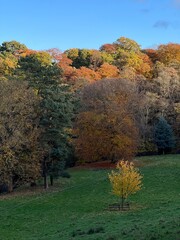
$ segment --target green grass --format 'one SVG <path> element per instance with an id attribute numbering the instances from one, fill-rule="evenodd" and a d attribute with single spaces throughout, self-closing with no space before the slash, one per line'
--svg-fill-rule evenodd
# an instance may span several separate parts
<path id="1" fill-rule="evenodd" d="M 110 193 L 111 189 L 107 176 L 108 170 L 70 170 L 71 175 L 71 179 L 60 179 L 52 191 L 37 191 L 34 193 L 30 191 L 26 193 L 22 190 L 10 196 L 0 196 L 0 240 L 57 240 L 72 240 L 90 239 L 103 240 L 124 240 L 128 239 L 133 240 L 176 240 L 180 239 L 180 161 L 180 155 L 168 155 L 162 156 L 143 157 L 137 158 L 136 163 L 138 165 L 143 176 L 143 189 L 130 198 L 131 210 L 127 212 L 111 212 L 107 210 L 107 206 L 112 203 L 117 202 L 117 198 Z"/>

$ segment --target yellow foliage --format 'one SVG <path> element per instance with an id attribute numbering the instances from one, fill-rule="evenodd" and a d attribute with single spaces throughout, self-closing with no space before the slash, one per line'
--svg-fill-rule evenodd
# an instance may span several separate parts
<path id="1" fill-rule="evenodd" d="M 138 171 L 139 170 L 135 168 L 133 163 L 132 162 L 124 161 L 119 161 L 117 164 L 116 169 L 119 171 L 112 171 L 110 175 L 109 173 L 109 178 L 112 185 L 112 190 L 113 194 L 118 196 L 122 198 L 123 199 L 127 199 L 128 196 L 135 193 L 140 190 L 142 186 L 141 181 L 142 177 Z"/>

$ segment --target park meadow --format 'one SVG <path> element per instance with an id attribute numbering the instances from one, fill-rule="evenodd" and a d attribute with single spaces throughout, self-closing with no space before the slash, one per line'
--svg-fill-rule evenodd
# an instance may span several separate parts
<path id="1" fill-rule="evenodd" d="M 131 196 L 129 200 L 131 206 L 129 211 L 108 211 L 108 205 L 117 201 L 117 197 L 112 194 L 108 174 L 112 169 L 85 168 L 81 169 L 77 168 L 73 168 L 69 170 L 71 178 L 61 178 L 55 182 L 54 188 L 48 191 L 43 191 L 37 185 L 36 189 L 28 188 L 17 189 L 13 194 L 1 196 L 0 202 L 1 216 L 0 224 L 1 226 L 1 239 L 33 240 L 37 239 L 50 240 L 63 239 L 61 240 L 72 239 L 86 239 L 84 240 L 95 239 L 117 240 L 126 239 L 142 239 L 146 240 L 159 239 L 167 240 L 171 239 L 178 240 L 179 238 L 180 209 L 179 204 L 179 184 L 180 180 L 179 175 L 180 168 L 179 155 L 168 155 L 162 156 L 139 157 L 135 159 L 135 164 L 139 167 L 140 171 L 143 176 L 143 189 L 136 194 Z"/>

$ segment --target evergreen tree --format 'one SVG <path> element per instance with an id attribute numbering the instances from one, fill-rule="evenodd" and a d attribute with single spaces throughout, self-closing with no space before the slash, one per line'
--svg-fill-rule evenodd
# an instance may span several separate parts
<path id="1" fill-rule="evenodd" d="M 42 171 L 44 179 L 44 187 L 47 188 L 48 184 L 47 177 L 50 176 L 51 182 L 51 186 L 53 183 L 53 179 L 55 176 L 59 176 L 61 171 L 63 170 L 71 148 L 68 139 L 72 116 L 73 110 L 73 106 L 72 95 L 67 84 L 63 84 L 61 80 L 61 72 L 56 63 L 52 60 L 50 54 L 44 53 L 37 53 L 21 58 L 19 62 L 20 67 L 16 74 L 20 74 L 22 79 L 24 77 L 35 90 L 40 99 L 40 109 L 41 107 L 40 116 L 40 127 L 42 130 L 41 141 L 44 147 L 44 157 L 42 161 Z"/>
<path id="2" fill-rule="evenodd" d="M 67 158 L 70 151 L 70 145 L 68 141 L 69 129 L 71 125 L 71 121 L 73 109 L 73 105 L 71 101 L 71 95 L 68 91 L 68 86 L 60 84 L 59 85 L 54 83 L 54 85 L 50 86 L 42 91 L 41 90 L 41 95 L 42 99 L 41 104 L 42 114 L 40 124 L 41 128 L 44 130 L 42 136 L 42 141 L 47 151 L 44 157 L 43 163 L 43 167 L 44 185 L 46 189 L 48 187 L 47 182 L 47 176 L 50 175 L 51 185 L 53 185 L 53 178 L 59 176 L 65 166 Z"/>
<path id="3" fill-rule="evenodd" d="M 172 149 L 175 145 L 175 140 L 172 128 L 167 122 L 164 117 L 160 117 L 158 122 L 155 127 L 154 132 L 154 139 L 155 143 L 157 146 L 159 153 L 163 153 L 163 154 L 167 152 Z"/>

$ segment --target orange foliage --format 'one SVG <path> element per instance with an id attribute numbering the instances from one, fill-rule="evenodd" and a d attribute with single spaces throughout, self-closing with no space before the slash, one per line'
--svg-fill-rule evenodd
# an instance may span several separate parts
<path id="1" fill-rule="evenodd" d="M 107 63 L 103 63 L 105 64 L 102 64 L 100 68 L 99 68 L 97 72 L 101 75 L 101 78 L 110 78 L 114 77 L 115 78 L 119 76 L 119 71 L 117 67 L 113 65 Z"/>
<path id="2" fill-rule="evenodd" d="M 68 58 L 66 54 L 63 54 L 59 55 L 57 58 L 56 56 L 56 60 L 58 60 L 58 65 L 63 69 L 67 67 L 67 66 L 71 66 L 72 62 L 72 60 Z"/>
<path id="3" fill-rule="evenodd" d="M 142 51 L 151 59 L 152 63 L 155 63 L 158 59 L 158 55 L 157 50 L 153 49 L 146 49 Z"/>
<path id="4" fill-rule="evenodd" d="M 108 53 L 112 54 L 116 52 L 116 47 L 112 44 L 105 44 L 100 47 L 100 51 L 104 51 Z"/>
<path id="5" fill-rule="evenodd" d="M 115 161 L 121 158 L 130 159 L 133 157 L 136 151 L 137 147 L 138 134 L 133 115 L 135 100 L 135 96 L 131 88 L 132 86 L 127 83 L 127 81 L 115 79 L 108 80 L 104 79 L 105 80 L 98 81 L 85 87 L 82 92 L 82 97 L 81 102 L 84 110 L 77 116 L 74 132 L 77 137 L 74 142 L 76 153 L 80 161 L 88 162 L 99 161 L 106 159 L 113 161 Z"/>
<path id="6" fill-rule="evenodd" d="M 102 159 L 107 159 L 112 161 L 116 161 L 117 159 L 122 158 L 131 159 L 136 149 L 137 131 L 133 121 L 130 117 L 126 116 L 120 124 L 118 122 L 118 116 L 114 115 L 99 114 L 94 112 L 85 112 L 79 114 L 78 119 L 76 123 L 77 129 L 76 127 L 75 133 L 78 137 L 75 143 L 75 147 L 77 156 L 79 157 L 80 161 L 90 162 L 104 160 Z"/>
<path id="7" fill-rule="evenodd" d="M 158 53 L 159 61 L 160 61 L 165 64 L 167 65 L 168 64 L 175 61 L 180 62 L 180 44 L 176 44 L 170 43 L 166 45 L 160 45 L 157 51 Z"/>
<path id="8" fill-rule="evenodd" d="M 133 53 L 129 54 L 129 55 L 127 59 L 127 66 L 129 67 L 133 67 L 136 71 L 137 74 L 141 74 L 144 75 L 149 73 L 151 69 L 151 62 L 147 55 L 141 53 L 135 54 L 137 53 Z"/>
<path id="9" fill-rule="evenodd" d="M 21 57 L 25 57 L 30 55 L 33 54 L 37 53 L 37 51 L 29 49 L 27 49 L 23 51 L 20 55 Z"/>
<path id="10" fill-rule="evenodd" d="M 58 65 L 62 70 L 63 72 L 63 76 L 65 80 L 66 81 L 70 83 L 70 82 L 74 82 L 74 81 L 77 77 L 77 72 L 75 68 L 71 66 L 72 62 L 73 61 L 69 58 L 68 58 L 66 54 L 62 53 L 57 54 L 57 52 L 55 52 L 54 51 L 53 56 L 56 60 Z"/>
<path id="11" fill-rule="evenodd" d="M 81 68 L 76 70 L 77 76 L 79 78 L 84 78 L 88 80 L 88 82 L 93 82 L 97 80 L 101 79 L 101 77 L 99 73 L 97 72 L 95 72 L 95 71 L 85 67 L 81 67 Z"/>
<path id="12" fill-rule="evenodd" d="M 141 53 L 139 56 L 142 61 L 142 62 L 139 67 L 138 69 L 137 67 L 137 73 L 140 74 L 147 76 L 148 76 L 150 72 L 153 65 L 152 62 L 148 56 L 149 55 L 143 54 Z"/>

